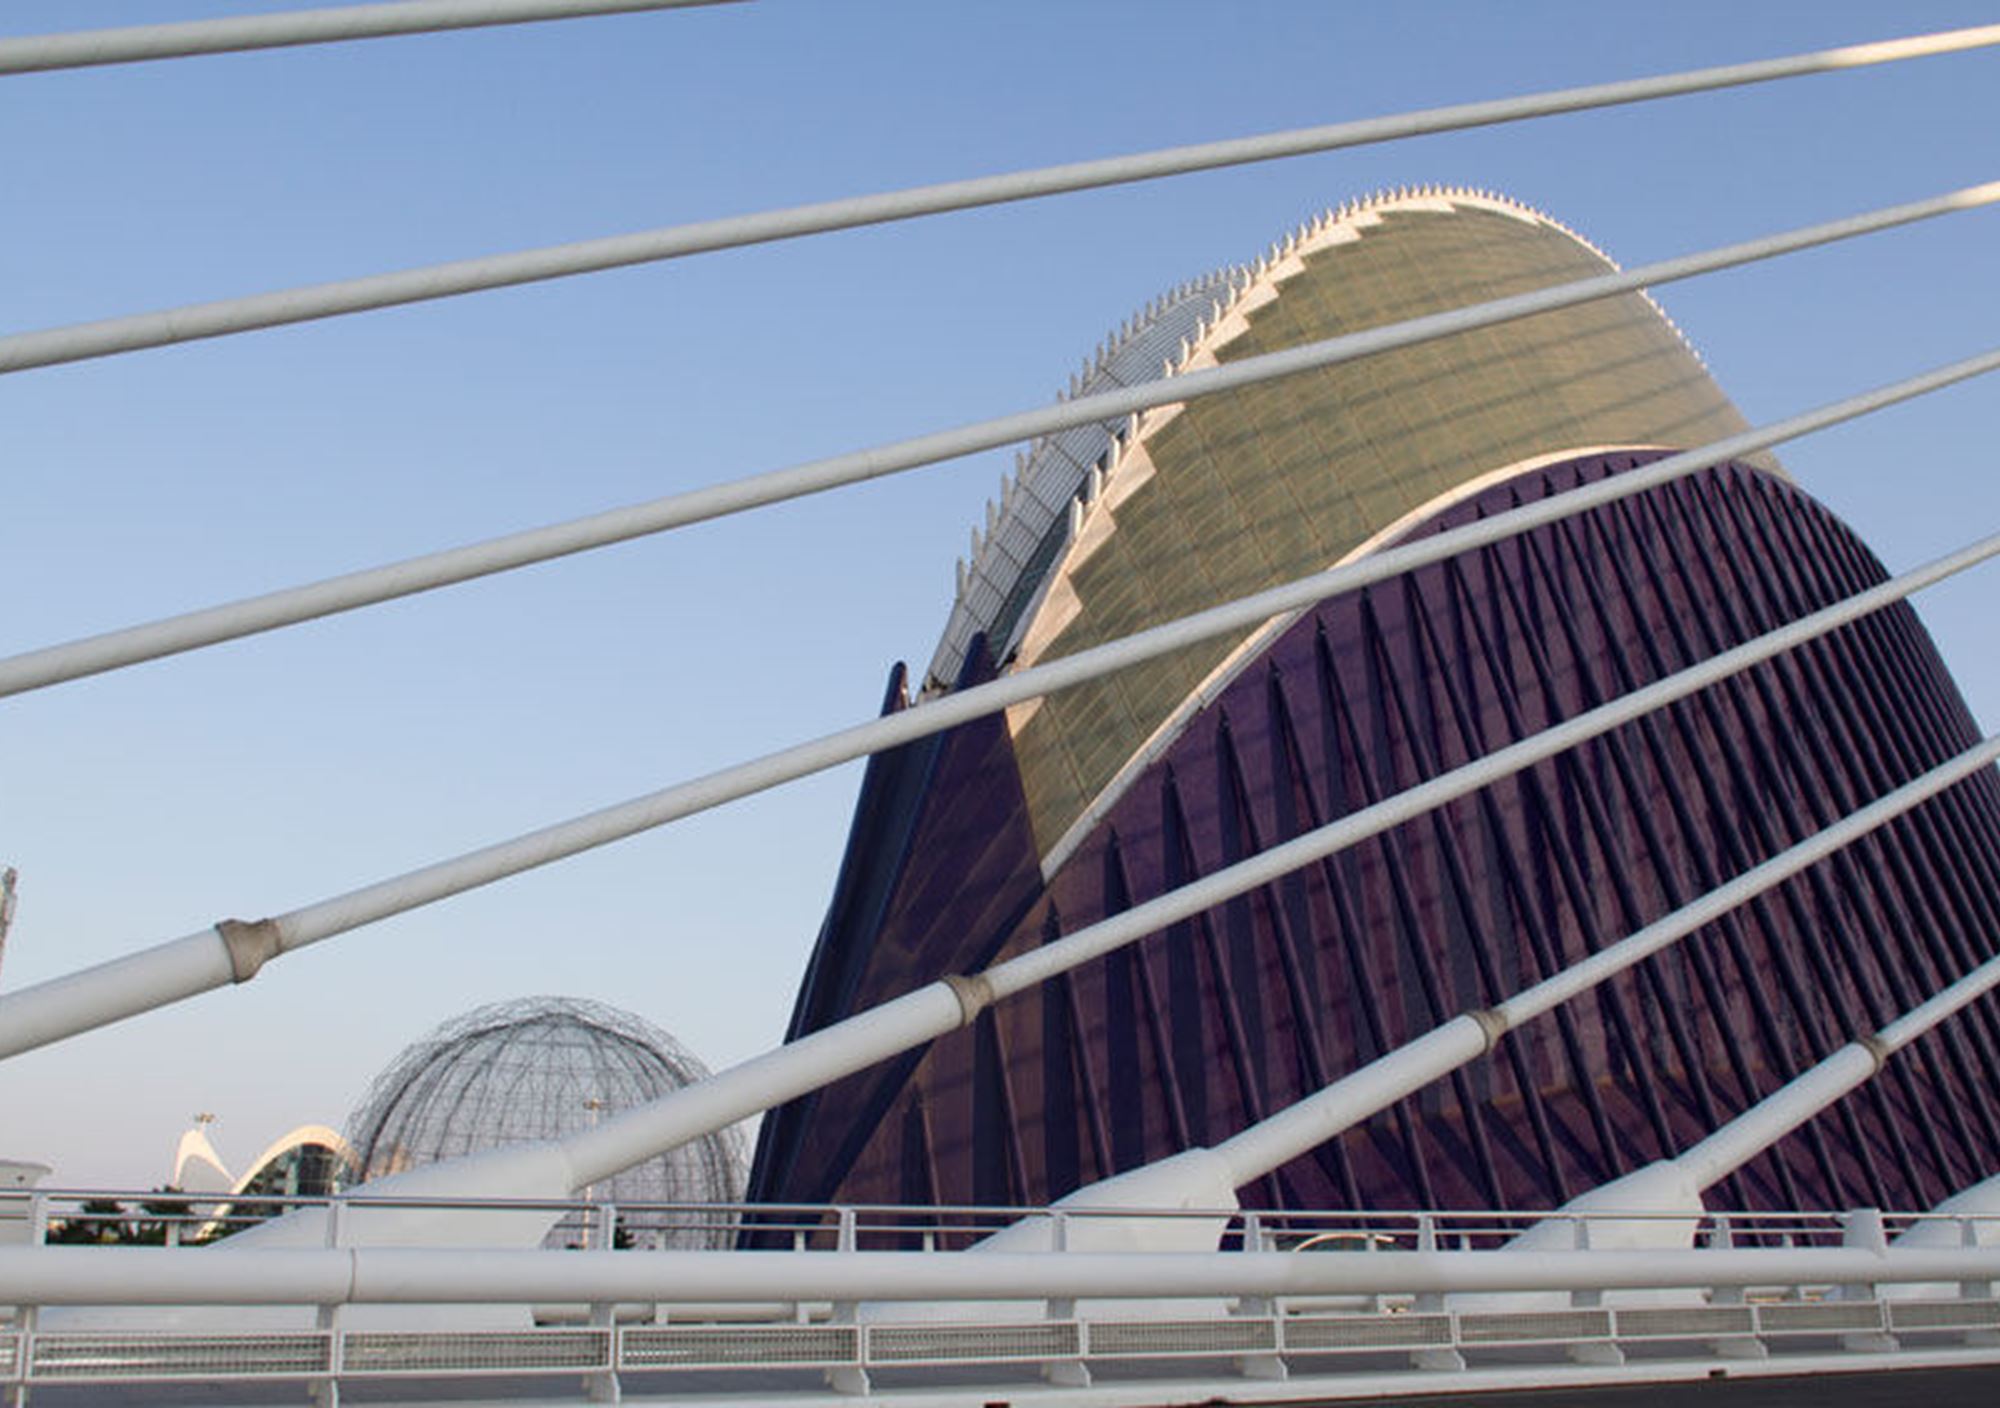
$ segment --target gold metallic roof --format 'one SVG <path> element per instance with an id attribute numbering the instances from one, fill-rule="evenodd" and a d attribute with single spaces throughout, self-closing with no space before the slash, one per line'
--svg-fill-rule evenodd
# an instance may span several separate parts
<path id="1" fill-rule="evenodd" d="M 1689 347 L 1649 298 L 1634 293 L 1145 413 L 1112 450 L 1109 470 L 1090 478 L 1033 600 L 1001 648 L 1024 667 L 1331 566 L 1407 513 L 1485 473 L 1555 451 L 1614 445 L 1692 446 L 1746 428 Z M 1581 238 L 1537 213 L 1482 193 L 1429 191 L 1388 196 L 1321 217 L 1225 286 L 1173 369 L 1201 367 L 1599 274 L 1616 266 Z M 1141 756 L 1185 722 L 1184 705 L 1242 641 L 1223 638 L 1014 709 L 1009 718 L 1044 867 L 1056 862 Z"/>

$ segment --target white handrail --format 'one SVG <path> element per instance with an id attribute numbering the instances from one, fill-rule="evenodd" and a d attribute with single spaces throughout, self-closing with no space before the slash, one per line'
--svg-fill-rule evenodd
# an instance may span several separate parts
<path id="1" fill-rule="evenodd" d="M 0 1249 L 0 1283 L 17 1303 L 122 1305 L 669 1302 L 694 1296 L 705 1302 L 967 1300 L 1441 1293 L 1797 1284 L 1990 1281 L 2000 1278 L 2000 1247 L 1901 1248 L 1801 1247 L 1625 1251 L 1380 1251 L 1365 1255 L 1321 1255 L 1274 1252 L 825 1252 L 555 1251 L 368 1247 L 219 1253 L 206 1249 L 40 1246 Z"/>

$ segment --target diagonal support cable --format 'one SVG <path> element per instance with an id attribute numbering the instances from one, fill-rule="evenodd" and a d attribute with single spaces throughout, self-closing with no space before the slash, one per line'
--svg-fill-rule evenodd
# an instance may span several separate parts
<path id="1" fill-rule="evenodd" d="M 1488 1052 L 1504 1035 L 1672 946 L 1707 925 L 2000 759 L 2000 735 L 1994 735 L 1665 916 L 1487 1009 L 1458 1016 L 1212 1147 L 1240 1188 Z"/>
<path id="2" fill-rule="evenodd" d="M 909 710 L 271 918 L 249 923 L 233 920 L 0 998 L 0 1056 L 10 1055 L 234 982 L 247 981 L 272 957 L 871 752 L 903 742 L 1278 613 L 1549 522 L 1957 379 L 2000 365 L 1996 352 L 1545 500 Z M 983 1002 L 1053 977 L 1063 956 L 1081 952 L 1070 967 L 1134 937 L 1190 915 L 1554 753 L 2000 553 L 1999 534 L 1782 628 L 1228 869 L 991 970 L 979 982 Z M 940 986 L 958 1011 L 960 998 L 950 983 Z"/>
<path id="3" fill-rule="evenodd" d="M 1733 1172 L 1879 1073 L 1891 1056 L 2000 984 L 2000 956 L 1989 959 L 1922 1003 L 1873 1033 L 1847 1044 L 1671 1160 L 1686 1171 L 1697 1186 L 1705 1188 Z"/>
<path id="4" fill-rule="evenodd" d="M 1199 398 L 1897 226 L 2000 203 L 2000 181 L 1837 220 L 1342 336 L 856 451 L 207 608 L 0 659 L 0 698 L 335 614 L 939 462 L 1079 425 L 1115 420 L 1140 410 Z"/>
<path id="5" fill-rule="evenodd" d="M 0 75 L 100 66 L 203 55 L 727 3 L 737 0 L 390 0 L 386 3 L 340 5 L 315 9 L 0 39 Z"/>
<path id="6" fill-rule="evenodd" d="M 718 1078 L 635 1109 L 562 1142 L 579 1186 L 783 1102 L 970 1022 L 986 1006 L 1012 996 L 1393 828 L 1842 626 L 2000 553 L 2000 535 L 1995 535 L 1572 718 L 1212 874 L 1002 962 L 974 977 L 955 977 L 927 986 L 733 1068 L 728 1086 Z M 0 999 L 0 1031 L 12 1015 Z"/>
<path id="7" fill-rule="evenodd" d="M 956 181 L 452 262 L 0 338 L 0 372 L 44 366 L 789 238 L 1403 138 L 2000 45 L 2000 25 L 1988 25 L 1752 62 L 1446 107 Z"/>

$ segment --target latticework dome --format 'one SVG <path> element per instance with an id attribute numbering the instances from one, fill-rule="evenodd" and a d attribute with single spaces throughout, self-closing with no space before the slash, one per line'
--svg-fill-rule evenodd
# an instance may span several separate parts
<path id="1" fill-rule="evenodd" d="M 517 1142 L 561 1138 L 708 1076 L 707 1068 L 666 1032 L 629 1013 L 593 1001 L 537 996 L 485 1006 L 451 1020 L 406 1050 L 378 1076 L 347 1126 L 364 1179 Z M 643 1203 L 706 1204 L 740 1200 L 747 1163 L 741 1136 L 729 1129 L 681 1147 L 593 1186 L 589 1197 L 626 1206 Z M 733 1219 L 676 1213 L 622 1212 L 621 1227 L 638 1244 L 692 1248 L 726 1246 L 732 1235 Z M 559 1226 L 551 1240 L 561 1243 L 571 1231 Z"/>

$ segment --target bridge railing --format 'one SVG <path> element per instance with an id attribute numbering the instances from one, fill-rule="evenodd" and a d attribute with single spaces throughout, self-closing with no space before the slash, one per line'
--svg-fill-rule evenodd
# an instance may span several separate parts
<path id="1" fill-rule="evenodd" d="M 1535 1224 L 1555 1219 L 1586 1227 L 1597 1222 L 1691 1221 L 1685 1210 L 1659 1213 L 1538 1210 L 1185 1209 L 990 1205 L 708 1203 L 704 1202 L 431 1198 L 55 1188 L 0 1191 L 0 1246 L 45 1245 L 204 1246 L 288 1212 L 322 1206 L 342 1209 L 328 1245 L 345 1245 L 339 1227 L 372 1209 L 478 1213 L 505 1210 L 547 1214 L 552 1222 L 548 1249 L 659 1251 L 751 1247 L 802 1252 L 863 1251 L 960 1252 L 1012 1225 L 1040 1220 L 1060 1223 L 1179 1220 L 1218 1224 L 1224 1252 L 1493 1250 Z M 1697 1246 L 1776 1247 L 1840 1246 L 1851 1212 L 1789 1210 L 1719 1210 L 1693 1218 Z M 1890 1238 L 1926 1221 L 2000 1225 L 2000 1214 L 1882 1213 Z"/>
<path id="2" fill-rule="evenodd" d="M 1038 1376 L 1068 1385 L 1146 1375 L 1206 1386 L 1289 1377 L 1337 1388 L 1385 1373 L 1414 1391 L 1514 1376 L 1525 1382 L 1586 1382 L 1642 1358 L 1655 1378 L 1771 1370 L 1802 1372 L 1903 1363 L 2000 1363 L 2000 1216 L 1797 1210 L 1658 1215 L 1694 1229 L 1690 1250 L 1593 1248 L 1593 1229 L 1629 1228 L 1648 1214 L 1495 1210 L 1160 1209 L 426 1201 L 427 1207 L 536 1212 L 577 1233 L 576 1250 L 503 1251 L 341 1246 L 342 1224 L 417 1200 L 271 1197 L 33 1189 L 0 1197 L 0 1283 L 17 1302 L 0 1314 L 0 1387 L 296 1381 L 331 1402 L 343 1383 L 406 1379 L 414 1396 L 431 1376 L 568 1377 L 582 1396 L 604 1399 L 632 1386 L 759 1396 L 798 1390 L 866 1391 L 879 1383 L 988 1384 Z M 962 1252 L 976 1238 L 1024 1219 L 1082 1220 L 1196 1218 L 1221 1225 L 1223 1250 L 1210 1253 Z M 315 1204 L 339 1208 L 325 1248 L 231 1254 L 226 1244 L 170 1246 L 210 1229 Z M 779 1243 L 771 1252 L 674 1251 L 666 1238 L 752 1229 Z M 1577 1251 L 1507 1251 L 1508 1238 L 1554 1216 L 1577 1228 Z M 179 1308 L 192 1304 L 241 1306 L 230 1329 L 176 1329 Z M 1951 1226 L 1940 1247 L 1899 1246 L 1887 1240 L 1927 1222 Z M 79 1245 L 78 1229 L 90 1230 L 167 1245 Z M 617 1236 L 620 1227 L 657 1229 L 655 1245 Z"/>

